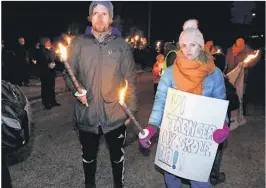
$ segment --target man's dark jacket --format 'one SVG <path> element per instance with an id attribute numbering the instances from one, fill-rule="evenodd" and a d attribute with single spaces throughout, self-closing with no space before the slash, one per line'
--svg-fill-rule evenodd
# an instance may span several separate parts
<path id="1" fill-rule="evenodd" d="M 136 85 L 136 75 L 135 64 L 130 46 L 125 41 L 120 35 L 112 31 L 111 35 L 107 36 L 103 42 L 99 43 L 89 28 L 85 34 L 76 38 L 72 43 L 69 52 L 69 57 L 68 61 L 80 85 L 88 91 L 86 95 L 89 106 L 88 108 L 77 100 L 74 103 L 74 123 L 78 129 L 95 133 L 98 133 L 100 125 L 102 127 L 103 133 L 109 132 L 123 125 L 128 117 L 125 112 L 121 109 L 119 102 L 119 92 L 121 88 L 125 87 L 125 80 L 128 80 L 128 89 L 127 89 L 125 102 L 132 112 L 137 112 Z M 64 77 L 67 86 L 74 94 L 76 91 L 73 84 L 70 79 L 69 75 L 65 73 Z"/>

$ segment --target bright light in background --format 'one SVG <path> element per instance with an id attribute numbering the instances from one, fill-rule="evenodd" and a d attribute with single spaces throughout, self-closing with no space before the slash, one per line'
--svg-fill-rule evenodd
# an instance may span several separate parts
<path id="1" fill-rule="evenodd" d="M 254 13 L 252 13 L 253 18 L 255 16 L 257 15 Z"/>

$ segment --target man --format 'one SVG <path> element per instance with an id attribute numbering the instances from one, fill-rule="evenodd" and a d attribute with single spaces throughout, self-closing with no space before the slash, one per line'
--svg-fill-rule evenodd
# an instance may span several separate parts
<path id="1" fill-rule="evenodd" d="M 85 179 L 85 188 L 95 188 L 96 158 L 101 135 L 104 135 L 109 148 L 115 188 L 121 188 L 124 184 L 124 145 L 126 137 L 126 126 L 129 122 L 127 115 L 121 108 L 119 104 L 119 90 L 125 86 L 125 80 L 128 80 L 128 85 L 127 94 L 125 102 L 133 113 L 137 111 L 136 100 L 136 75 L 135 64 L 131 49 L 124 39 L 113 32 L 110 25 L 113 18 L 113 6 L 111 2 L 107 1 L 95 1 L 90 4 L 89 11 L 89 19 L 93 26 L 83 35 L 75 39 L 71 44 L 70 51 L 69 62 L 78 81 L 83 89 L 83 94 L 78 94 L 71 81 L 69 75 L 64 74 L 64 78 L 68 87 L 78 99 L 74 104 L 74 123 L 79 132 L 79 137 L 83 152 L 82 156 Z M 84 106 L 87 102 L 89 107 Z"/>
<path id="2" fill-rule="evenodd" d="M 19 81 L 18 85 L 20 86 L 24 85 L 25 86 L 29 86 L 29 54 L 25 46 L 25 40 L 23 37 L 19 37 L 18 39 L 18 43 L 15 51 L 17 67 L 16 66 L 17 71 L 15 72 L 19 73 L 16 75 L 19 77 Z"/>
<path id="3" fill-rule="evenodd" d="M 56 102 L 55 91 L 55 77 L 56 79 L 55 63 L 56 57 L 54 51 L 52 50 L 52 46 L 51 42 L 49 38 L 43 38 L 41 41 L 43 47 L 41 48 L 39 56 L 39 59 L 37 59 L 39 67 L 41 84 L 41 91 L 42 103 L 45 107 L 45 108 L 49 110 L 54 106 L 60 106 L 60 104 Z"/>
<path id="4" fill-rule="evenodd" d="M 250 68 L 254 67 L 257 62 L 259 61 L 260 57 L 258 57 L 252 60 L 248 63 L 247 64 L 243 64 L 244 59 L 250 54 L 254 54 L 254 50 L 250 48 L 246 43 L 245 45 L 245 40 L 242 38 L 238 38 L 232 48 L 229 48 L 226 55 L 226 69 L 225 73 L 227 74 L 238 66 L 242 66 L 245 68 L 244 71 L 244 88 L 243 93 L 244 91 L 243 102 L 243 115 L 245 116 L 247 111 L 247 107 L 248 99 L 246 94 L 246 90 L 248 79 L 248 68 Z"/>

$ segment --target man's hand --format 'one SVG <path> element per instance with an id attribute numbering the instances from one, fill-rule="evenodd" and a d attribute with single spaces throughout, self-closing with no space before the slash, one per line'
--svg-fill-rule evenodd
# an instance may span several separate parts
<path id="1" fill-rule="evenodd" d="M 244 66 L 244 63 L 243 62 L 239 62 L 237 66 L 240 68 Z"/>
<path id="2" fill-rule="evenodd" d="M 126 126 L 130 124 L 131 120 L 129 117 L 125 122 L 125 124 Z"/>
<path id="3" fill-rule="evenodd" d="M 247 68 L 249 64 L 247 63 L 243 63 L 243 67 L 246 68 Z"/>
<path id="4" fill-rule="evenodd" d="M 248 67 L 248 63 L 240 62 L 238 65 L 238 67 L 242 68 L 240 67 L 247 68 Z"/>
<path id="5" fill-rule="evenodd" d="M 80 94 L 78 91 L 74 94 L 77 98 L 82 104 L 87 104 L 87 99 L 86 95 L 87 91 L 84 89 L 82 89 L 82 93 Z"/>
<path id="6" fill-rule="evenodd" d="M 87 98 L 85 94 L 84 96 L 80 96 L 76 98 L 83 104 L 86 104 L 87 102 Z"/>

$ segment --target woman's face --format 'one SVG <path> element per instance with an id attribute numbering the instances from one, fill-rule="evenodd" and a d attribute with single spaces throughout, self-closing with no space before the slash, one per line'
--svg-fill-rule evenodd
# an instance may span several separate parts
<path id="1" fill-rule="evenodd" d="M 186 58 L 190 60 L 194 60 L 194 59 L 198 58 L 199 55 L 201 50 L 201 47 L 197 44 L 193 42 L 182 42 L 184 43 L 180 44 L 180 47 L 182 52 Z"/>

